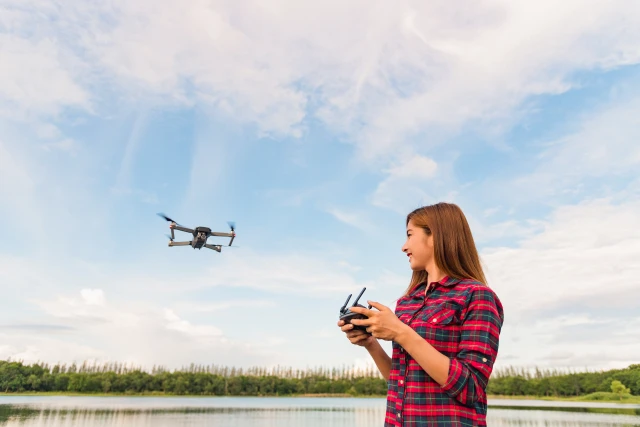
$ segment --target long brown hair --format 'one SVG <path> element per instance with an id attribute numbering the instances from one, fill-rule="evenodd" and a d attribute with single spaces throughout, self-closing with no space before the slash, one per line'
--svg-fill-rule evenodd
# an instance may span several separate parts
<path id="1" fill-rule="evenodd" d="M 415 226 L 423 229 L 427 235 L 433 235 L 434 245 L 434 257 L 436 266 L 445 274 L 452 278 L 461 279 L 473 279 L 486 285 L 486 280 L 472 234 L 469 225 L 463 212 L 457 205 L 448 203 L 439 203 L 427 206 L 416 209 L 407 215 L 406 224 L 412 221 Z M 428 272 L 424 271 L 414 271 L 409 285 L 405 292 L 405 296 L 416 286 L 428 280 Z"/>

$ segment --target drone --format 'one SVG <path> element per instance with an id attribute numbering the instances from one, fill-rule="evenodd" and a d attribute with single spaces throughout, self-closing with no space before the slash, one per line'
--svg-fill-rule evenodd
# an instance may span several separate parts
<path id="1" fill-rule="evenodd" d="M 200 249 L 203 247 L 221 252 L 222 246 L 231 246 L 236 235 L 234 222 L 228 222 L 231 232 L 227 233 L 223 232 L 212 232 L 210 228 L 200 226 L 193 229 L 184 227 L 162 213 L 158 213 L 158 215 L 170 223 L 169 227 L 171 231 L 171 236 L 166 235 L 169 239 L 168 247 L 179 246 L 190 246 L 194 249 Z M 229 245 L 217 245 L 207 244 L 207 239 L 212 236 L 219 237 L 230 237 Z M 189 241 L 185 241 L 175 242 L 174 230 L 182 231 L 193 235 L 193 239 Z"/>

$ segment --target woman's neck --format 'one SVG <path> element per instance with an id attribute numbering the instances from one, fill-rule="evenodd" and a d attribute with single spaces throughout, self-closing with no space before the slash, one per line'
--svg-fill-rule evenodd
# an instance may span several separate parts
<path id="1" fill-rule="evenodd" d="M 428 284 L 430 284 L 434 282 L 439 282 L 447 275 L 439 269 L 437 267 L 434 262 L 432 265 L 427 265 L 426 270 L 428 274 Z"/>

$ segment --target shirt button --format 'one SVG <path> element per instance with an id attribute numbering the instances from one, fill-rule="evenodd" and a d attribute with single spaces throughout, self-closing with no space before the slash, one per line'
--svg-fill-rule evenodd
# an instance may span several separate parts
<path id="1" fill-rule="evenodd" d="M 403 385 L 403 380 L 399 380 L 399 384 L 402 385 Z"/>
<path id="2" fill-rule="evenodd" d="M 431 321 L 434 323 L 438 322 L 437 321 L 437 318 L 435 318 Z"/>
<path id="3" fill-rule="evenodd" d="M 397 414 L 397 418 L 400 419 L 401 415 L 399 411 Z"/>
<path id="4" fill-rule="evenodd" d="M 483 362 L 487 362 L 487 358 L 483 358 L 482 360 Z"/>

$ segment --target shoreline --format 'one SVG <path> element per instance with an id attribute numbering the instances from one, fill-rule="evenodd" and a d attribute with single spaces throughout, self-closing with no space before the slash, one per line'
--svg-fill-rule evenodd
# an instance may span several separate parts
<path id="1" fill-rule="evenodd" d="M 0 400 L 2 397 L 17 396 L 58 397 L 62 396 L 71 397 L 99 397 L 103 398 L 114 397 L 132 397 L 143 398 L 147 397 L 166 398 L 279 398 L 349 398 L 384 399 L 387 395 L 367 395 L 333 394 L 329 393 L 323 394 L 270 395 L 230 395 L 226 396 L 208 395 L 183 395 L 160 393 L 137 393 L 133 394 L 121 393 L 86 393 L 64 392 L 0 392 Z M 529 400 L 565 402 L 599 402 L 627 404 L 640 404 L 640 396 L 632 396 L 622 399 L 593 399 L 586 396 L 563 397 L 541 396 L 528 396 L 488 395 L 488 400 Z"/>

